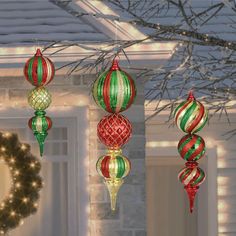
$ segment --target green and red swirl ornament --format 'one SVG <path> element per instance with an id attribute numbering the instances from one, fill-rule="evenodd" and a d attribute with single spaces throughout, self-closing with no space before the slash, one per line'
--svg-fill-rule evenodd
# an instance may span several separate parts
<path id="1" fill-rule="evenodd" d="M 186 161 L 190 162 L 194 161 L 198 161 L 200 159 L 204 156 L 206 151 L 204 139 L 199 136 L 195 134 L 187 134 L 181 139 L 178 145 L 178 151 L 181 157 Z"/>
<path id="2" fill-rule="evenodd" d="M 131 137 L 132 131 L 132 126 L 129 120 L 124 116 L 119 114 L 119 113 L 128 109 L 134 101 L 136 94 L 136 89 L 135 84 L 131 76 L 120 68 L 118 64 L 118 60 L 114 59 L 109 70 L 101 74 L 94 83 L 92 91 L 93 97 L 97 105 L 111 114 L 103 117 L 97 125 L 97 134 L 101 142 L 109 148 L 108 154 L 99 158 L 96 167 L 98 172 L 103 178 L 110 194 L 111 208 L 114 212 L 116 205 L 117 194 L 124 181 L 123 179 L 130 171 L 130 162 L 127 157 L 123 156 L 120 149 L 123 145 L 127 143 Z"/>
<path id="3" fill-rule="evenodd" d="M 181 157 L 186 161 L 186 167 L 180 171 L 179 176 L 179 180 L 184 184 L 186 192 L 187 192 L 190 204 L 190 212 L 193 212 L 194 205 L 194 201 L 195 197 L 200 185 L 205 179 L 205 174 L 203 170 L 198 167 L 197 161 L 204 157 L 206 152 L 205 142 L 201 136 L 194 134 L 201 130 L 205 125 L 208 119 L 208 113 L 206 109 L 203 104 L 196 100 L 194 96 L 192 91 L 190 91 L 187 101 L 182 102 L 175 110 L 175 122 L 178 127 L 184 132 L 189 133 L 180 139 L 178 146 L 178 151 Z"/>
<path id="4" fill-rule="evenodd" d="M 39 144 L 40 149 L 40 153 L 41 157 L 43 155 L 44 147 L 44 143 L 48 133 L 47 131 L 52 127 L 52 120 L 47 116 L 45 111 L 36 111 L 34 117 L 30 118 L 29 122 L 28 120 L 28 125 L 30 129 L 34 132 L 34 136 L 35 136 Z"/>
<path id="5" fill-rule="evenodd" d="M 176 109 L 175 112 L 175 121 L 178 128 L 187 133 L 195 133 L 201 130 L 205 125 L 208 119 L 208 113 L 203 104 L 196 100 L 194 96 L 192 90 L 189 94 L 187 101 L 182 102 Z"/>
<path id="6" fill-rule="evenodd" d="M 37 87 L 46 85 L 51 82 L 54 76 L 55 72 L 55 70 L 54 65 L 50 59 L 42 55 L 40 49 L 37 49 L 36 54 L 26 62 L 24 69 L 24 73 L 26 80 L 30 82 L 32 85 Z"/>
<path id="7" fill-rule="evenodd" d="M 129 74 L 119 68 L 117 59 L 113 60 L 111 68 L 107 71 L 101 74 L 96 80 L 93 86 L 93 96 L 96 103 L 102 108 L 108 112 L 113 113 L 118 113 L 123 111 L 129 108 L 134 101 L 136 94 L 136 89 L 135 84 L 133 80 Z"/>
<path id="8" fill-rule="evenodd" d="M 111 205 L 111 209 L 114 211 L 116 208 L 117 194 L 124 181 L 123 178 L 125 178 L 129 173 L 131 168 L 131 164 L 129 160 L 124 156 L 122 154 L 121 150 L 109 150 L 107 154 L 108 155 L 101 156 L 98 160 L 96 166 L 96 167 L 98 174 L 104 178 L 104 181 L 108 189 L 110 197 Z"/>
<path id="9" fill-rule="evenodd" d="M 36 138 L 39 144 L 40 150 L 40 154 L 42 157 L 44 148 L 44 143 L 48 133 L 46 132 L 51 128 L 52 124 L 50 117 L 45 116 L 46 112 L 44 110 L 48 108 L 51 103 L 51 95 L 47 89 L 44 86 L 50 83 L 54 77 L 55 71 L 54 65 L 50 59 L 42 55 L 40 49 L 37 49 L 36 54 L 26 62 L 24 69 L 24 74 L 27 81 L 31 83 L 35 87 L 28 95 L 28 102 L 31 107 L 36 111 L 35 116 L 30 119 L 28 124 L 33 131 Z"/>
<path id="10" fill-rule="evenodd" d="M 190 206 L 190 210 L 191 214 L 193 212 L 194 204 L 195 197 L 200 185 L 204 182 L 205 178 L 205 174 L 203 170 L 202 169 L 198 167 L 198 163 L 196 162 L 187 162 L 186 165 L 186 167 L 182 169 L 179 173 L 178 177 L 181 183 L 184 184 L 184 187 L 188 195 Z"/>

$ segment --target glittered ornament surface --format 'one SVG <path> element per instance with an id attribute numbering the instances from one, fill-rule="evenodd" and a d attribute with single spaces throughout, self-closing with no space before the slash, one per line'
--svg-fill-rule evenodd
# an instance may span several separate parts
<path id="1" fill-rule="evenodd" d="M 183 136 L 178 145 L 178 151 L 180 155 L 184 160 L 189 161 L 197 161 L 202 158 L 205 154 L 206 150 L 205 145 L 203 138 L 195 134 L 190 134 Z"/>
<path id="2" fill-rule="evenodd" d="M 48 108 L 51 103 L 51 95 L 45 87 L 38 87 L 30 91 L 30 93 L 28 95 L 28 102 L 31 107 L 35 110 L 44 110 Z"/>
<path id="3" fill-rule="evenodd" d="M 107 155 L 101 156 L 98 160 L 96 165 L 97 171 L 102 177 L 107 178 L 123 178 L 127 176 L 129 174 L 131 167 L 130 161 L 126 157 L 121 154 L 121 151 L 116 152 L 118 153 L 113 152 L 109 152 Z"/>
<path id="4" fill-rule="evenodd" d="M 110 115 L 109 115 L 102 118 L 97 127 L 97 133 L 99 138 L 101 142 L 111 149 L 118 149 L 126 143 L 128 142 L 131 136 L 132 130 L 132 126 L 129 120 L 120 114 L 115 113 Z"/>
<path id="5" fill-rule="evenodd" d="M 179 179 L 182 184 L 184 184 L 184 187 L 188 195 L 190 207 L 190 212 L 192 212 L 194 207 L 194 203 L 195 197 L 200 185 L 204 182 L 205 178 L 205 174 L 203 170 L 200 168 L 199 168 L 197 163 L 195 162 L 187 162 L 186 165 L 186 167 L 181 170 L 178 176 Z"/>
<path id="6" fill-rule="evenodd" d="M 205 125 L 208 119 L 208 113 L 204 106 L 198 101 L 194 97 L 192 92 L 190 92 L 188 99 L 180 104 L 176 109 L 175 112 L 175 121 L 177 126 L 183 131 L 187 133 L 195 133 L 201 130 Z"/>
<path id="7" fill-rule="evenodd" d="M 102 74 L 95 82 L 93 86 L 93 95 L 95 102 L 105 110 L 111 113 L 118 113 L 123 111 L 129 108 L 133 102 L 136 95 L 136 91 L 135 84 L 131 76 L 124 71 L 120 69 L 119 65 L 117 60 L 114 60 L 110 69 Z"/>
<path id="8" fill-rule="evenodd" d="M 29 127 L 33 130 L 35 138 L 37 139 L 40 149 L 40 153 L 41 157 L 43 155 L 44 147 L 44 143 L 46 138 L 48 134 L 47 131 L 52 127 L 52 123 L 51 119 L 47 116 L 44 115 L 47 114 L 43 111 L 36 111 L 35 114 L 35 116 L 30 119 L 28 123 Z"/>
<path id="9" fill-rule="evenodd" d="M 53 78 L 55 73 L 55 69 L 53 64 L 51 60 L 48 58 L 42 55 L 40 49 L 37 49 L 37 51 L 35 55 L 26 62 L 24 69 L 24 74 L 26 78 L 32 85 L 37 87 L 40 86 L 50 83 Z"/>

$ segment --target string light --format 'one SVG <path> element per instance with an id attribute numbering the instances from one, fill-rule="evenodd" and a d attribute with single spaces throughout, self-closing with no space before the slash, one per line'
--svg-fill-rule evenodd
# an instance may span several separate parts
<path id="1" fill-rule="evenodd" d="M 37 183 L 36 182 L 32 182 L 32 186 L 35 187 L 37 186 Z"/>
<path id="2" fill-rule="evenodd" d="M 6 151 L 6 148 L 5 147 L 1 147 L 1 151 L 4 152 Z"/>
<path id="3" fill-rule="evenodd" d="M 30 166 L 31 168 L 35 168 L 35 163 L 31 163 Z"/>
<path id="4" fill-rule="evenodd" d="M 21 144 L 21 150 L 23 150 L 23 151 L 27 149 L 27 146 L 25 144 Z"/>
<path id="5" fill-rule="evenodd" d="M 28 198 L 23 198 L 23 202 L 26 203 L 28 202 Z"/>
<path id="6" fill-rule="evenodd" d="M 11 135 L 11 133 L 9 132 L 5 132 L 5 134 L 4 132 L 2 136 L 6 138 L 10 137 Z"/>
<path id="7" fill-rule="evenodd" d="M 16 214 L 13 210 L 11 213 L 11 216 L 15 216 Z"/>

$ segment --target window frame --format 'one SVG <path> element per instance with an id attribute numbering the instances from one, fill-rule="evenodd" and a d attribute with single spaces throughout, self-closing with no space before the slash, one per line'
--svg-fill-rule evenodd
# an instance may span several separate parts
<path id="1" fill-rule="evenodd" d="M 88 134 L 89 129 L 88 106 L 75 107 L 63 106 L 57 106 L 47 110 L 47 114 L 53 119 L 56 120 L 56 126 L 67 127 L 67 135 L 68 145 L 67 149 L 68 151 L 67 156 L 45 156 L 42 158 L 38 156 L 41 162 L 68 162 L 68 236 L 80 235 L 83 236 L 88 236 L 88 218 L 89 196 L 87 188 L 88 184 L 88 158 L 89 154 L 88 149 Z M 28 108 L 23 109 L 21 108 L 5 108 L 0 110 L 0 122 L 4 119 L 4 129 L 0 123 L 0 128 L 2 131 L 14 128 L 28 128 L 27 123 L 29 118 L 33 116 L 33 110 Z M 25 121 L 25 126 L 22 122 L 23 118 Z M 12 122 L 14 119 L 14 127 L 12 127 Z M 17 119 L 20 119 L 18 124 Z M 72 118 L 73 122 L 70 122 Z M 29 132 L 33 132 L 30 129 Z M 70 156 L 70 159 L 66 158 Z"/>

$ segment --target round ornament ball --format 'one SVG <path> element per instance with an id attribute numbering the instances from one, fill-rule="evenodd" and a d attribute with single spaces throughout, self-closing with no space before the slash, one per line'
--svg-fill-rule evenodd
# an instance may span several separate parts
<path id="1" fill-rule="evenodd" d="M 204 171 L 200 168 L 196 162 L 187 162 L 186 165 L 186 167 L 182 169 L 179 173 L 178 177 L 181 183 L 185 185 L 183 186 L 197 187 L 201 185 L 204 181 L 205 179 L 205 175 Z"/>
<path id="2" fill-rule="evenodd" d="M 49 106 L 51 103 L 51 95 L 48 90 L 44 87 L 37 87 L 29 92 L 28 97 L 28 102 L 31 107 L 35 110 L 44 110 L 49 107 Z"/>
<path id="3" fill-rule="evenodd" d="M 117 113 L 113 113 L 115 114 L 108 115 L 102 118 L 97 127 L 97 133 L 100 140 L 100 141 L 110 149 L 118 149 L 126 143 L 128 142 L 131 136 L 132 130 L 132 126 L 129 120 L 123 116 Z"/>
<path id="4" fill-rule="evenodd" d="M 208 113 L 206 109 L 203 105 L 203 104 L 196 100 L 192 92 L 192 90 L 189 94 L 187 101 L 182 102 L 176 109 L 174 114 L 175 116 L 175 122 L 179 129 L 180 129 L 184 132 L 189 133 L 195 133 L 201 130 L 205 125 L 208 119 Z"/>
<path id="5" fill-rule="evenodd" d="M 126 177 L 129 173 L 131 168 L 131 164 L 127 157 L 123 156 L 121 152 L 121 150 L 112 150 L 108 151 L 107 155 L 101 156 L 98 160 L 96 166 L 97 171 L 99 174 L 101 176 L 108 179 L 113 178 L 122 178 Z"/>
<path id="6" fill-rule="evenodd" d="M 118 113 L 123 111 L 129 108 L 134 101 L 136 94 L 136 89 L 135 84 L 133 80 L 129 74 L 122 70 L 120 68 L 116 59 L 114 59 L 111 68 L 107 71 L 103 73 L 98 77 L 93 85 L 93 97 L 96 103 L 108 112 L 113 113 Z"/>
<path id="7" fill-rule="evenodd" d="M 26 62 L 24 69 L 24 73 L 25 77 L 32 85 L 37 87 L 41 86 L 46 85 L 51 82 L 53 78 L 55 73 L 55 69 L 54 65 L 50 59 L 42 55 L 40 49 L 37 49 L 36 54 Z"/>
<path id="8" fill-rule="evenodd" d="M 186 161 L 197 161 L 203 157 L 204 157 L 206 151 L 205 144 L 203 138 L 195 134 L 188 134 L 181 138 L 181 139 L 178 145 L 178 151 L 182 158 Z"/>

